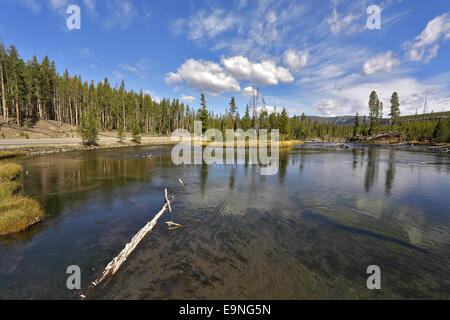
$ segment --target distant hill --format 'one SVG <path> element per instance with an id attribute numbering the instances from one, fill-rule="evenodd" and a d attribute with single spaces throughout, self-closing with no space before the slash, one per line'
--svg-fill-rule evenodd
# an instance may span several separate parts
<path id="1" fill-rule="evenodd" d="M 354 124 L 355 120 L 355 116 L 346 116 L 328 117 L 310 116 L 306 116 L 313 121 L 317 121 L 322 124 L 326 123 L 343 125 Z M 363 120 L 363 117 L 360 117 L 361 121 Z"/>
<path id="2" fill-rule="evenodd" d="M 330 117 L 310 116 L 306 116 L 313 121 L 317 121 L 320 123 L 326 123 L 344 125 L 353 125 L 355 121 L 355 116 L 342 116 Z M 422 119 L 429 120 L 439 118 L 450 118 L 450 111 L 447 112 L 431 113 L 425 114 L 401 116 L 399 120 L 401 121 L 424 120 Z M 388 123 L 390 119 L 386 118 L 387 119 L 383 119 L 383 122 Z M 360 121 L 362 122 L 364 117 L 360 115 Z M 366 117 L 367 122 L 369 117 Z"/>

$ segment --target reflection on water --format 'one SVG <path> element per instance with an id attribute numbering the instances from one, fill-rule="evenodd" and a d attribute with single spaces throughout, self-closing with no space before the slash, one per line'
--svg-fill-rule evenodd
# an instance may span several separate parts
<path id="1" fill-rule="evenodd" d="M 395 154 L 394 150 L 390 150 L 389 153 L 389 160 L 388 167 L 386 171 L 386 179 L 385 188 L 386 196 L 390 196 L 393 185 L 394 178 L 395 174 L 395 160 L 394 156 Z"/>
<path id="2" fill-rule="evenodd" d="M 153 159 L 140 159 L 135 155 L 148 153 L 150 148 L 130 148 L 44 156 L 20 160 L 29 175 L 24 178 L 24 190 L 28 195 L 38 198 L 45 206 L 48 216 L 45 222 L 21 234 L 0 238 L 0 298 L 77 298 L 78 292 L 69 292 L 65 286 L 67 265 L 76 264 L 81 267 L 83 289 L 99 276 L 105 265 L 122 249 L 124 245 L 162 207 L 164 187 L 176 196 L 172 214 L 164 216 L 152 234 L 145 239 L 112 281 L 94 293 L 94 298 L 135 299 L 226 299 L 417 298 L 450 298 L 449 263 L 450 250 L 449 221 L 450 159 L 445 155 L 389 148 L 357 146 L 349 150 L 339 150 L 326 145 L 308 145 L 281 152 L 279 172 L 274 176 L 261 176 L 257 165 L 212 165 L 172 166 L 169 148 L 152 146 Z M 382 272 L 382 290 L 375 292 L 366 289 L 366 267 L 373 264 L 380 265 Z M 170 233 L 163 222 L 170 220 L 183 224 L 184 228 Z M 183 191 L 178 187 L 178 177 L 187 184 Z"/>

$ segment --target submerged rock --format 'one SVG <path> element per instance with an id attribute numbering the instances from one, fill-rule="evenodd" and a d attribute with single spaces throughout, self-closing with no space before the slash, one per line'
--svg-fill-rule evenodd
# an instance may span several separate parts
<path id="1" fill-rule="evenodd" d="M 441 153 L 449 153 L 450 151 L 450 147 L 448 146 L 437 146 L 433 147 L 430 147 L 429 150 Z"/>
<path id="2" fill-rule="evenodd" d="M 339 144 L 338 143 L 336 147 L 340 149 L 349 149 L 350 147 L 342 143 Z"/>

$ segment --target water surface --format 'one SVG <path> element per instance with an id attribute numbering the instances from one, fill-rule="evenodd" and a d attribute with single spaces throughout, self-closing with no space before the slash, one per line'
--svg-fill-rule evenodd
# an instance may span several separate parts
<path id="1" fill-rule="evenodd" d="M 0 238 L 0 299 L 78 299 L 80 292 L 66 289 L 66 267 L 75 264 L 82 268 L 82 286 L 84 290 L 98 277 L 108 262 L 122 250 L 126 242 L 160 210 L 164 202 L 164 187 L 175 196 L 172 215 L 164 215 L 153 232 L 147 236 L 115 277 L 105 286 L 95 291 L 92 297 L 102 299 L 359 299 L 450 298 L 450 218 L 450 158 L 446 155 L 432 153 L 419 149 L 355 146 L 348 150 L 340 150 L 326 144 L 301 146 L 280 153 L 280 172 L 273 176 L 261 176 L 258 165 L 210 165 L 174 166 L 170 161 L 170 147 L 144 147 L 64 153 L 15 160 L 29 173 L 23 179 L 24 193 L 42 202 L 48 215 L 44 222 L 23 233 Z M 379 265 L 382 273 L 382 290 L 368 291 L 366 269 L 370 265 Z M 182 229 L 170 232 L 164 222 L 170 220 L 183 224 Z M 154 153 L 152 159 L 139 159 L 136 154 Z M 186 183 L 186 188 L 180 190 L 178 177 Z"/>

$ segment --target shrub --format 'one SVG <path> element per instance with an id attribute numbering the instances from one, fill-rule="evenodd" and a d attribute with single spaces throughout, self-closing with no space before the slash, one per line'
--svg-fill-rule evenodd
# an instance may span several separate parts
<path id="1" fill-rule="evenodd" d="M 85 145 L 97 145 L 98 137 L 98 131 L 95 119 L 95 115 L 93 111 L 89 111 L 87 116 L 83 115 L 81 118 L 81 124 L 79 128 L 78 127 L 78 131 Z"/>

